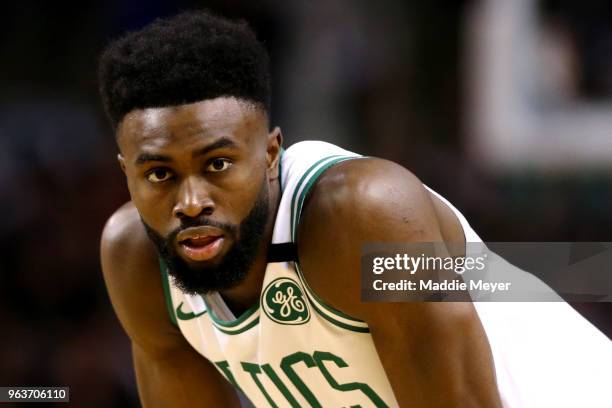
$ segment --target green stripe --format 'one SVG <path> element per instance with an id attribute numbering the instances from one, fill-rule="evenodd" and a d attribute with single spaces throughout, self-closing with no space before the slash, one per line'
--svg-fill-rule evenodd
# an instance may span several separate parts
<path id="1" fill-rule="evenodd" d="M 310 175 L 315 167 L 325 160 L 334 157 L 336 158 L 320 168 L 307 180 L 306 185 L 299 196 L 296 214 L 292 214 L 291 233 L 293 242 L 295 242 L 297 229 L 301 215 L 306 196 L 320 175 L 334 165 L 347 160 L 359 158 L 361 156 L 341 156 L 337 155 L 327 157 L 312 165 L 299 182 L 294 194 L 292 202 L 292 212 L 295 208 L 295 202 L 300 188 L 306 176 Z M 310 287 L 306 281 L 298 265 L 296 265 L 300 279 L 304 285 L 310 298 L 315 300 L 325 309 L 330 313 L 354 322 L 365 323 L 364 321 L 353 317 L 326 304 Z M 339 321 L 327 316 L 320 308 L 315 307 L 327 320 L 336 324 L 344 328 L 350 328 L 355 327 Z M 356 331 L 365 332 L 369 332 L 369 330 L 359 326 Z"/>
<path id="2" fill-rule="evenodd" d="M 167 271 L 167 267 L 164 261 L 160 258 L 158 258 L 161 274 L 164 293 L 165 301 L 170 320 L 174 325 L 178 327 L 178 324 L 174 310 L 170 291 L 169 282 L 169 277 Z"/>
<path id="3" fill-rule="evenodd" d="M 302 274 L 298 264 L 296 262 L 296 267 L 300 280 L 304 285 L 306 294 L 310 301 L 310 303 L 317 313 L 328 321 L 342 328 L 353 331 L 363 333 L 369 333 L 370 331 L 368 327 L 356 326 L 345 323 L 335 319 L 327 314 L 325 311 L 318 307 L 317 302 L 330 313 L 335 314 L 353 321 L 367 324 L 367 322 L 354 318 L 325 304 L 308 285 Z"/>
<path id="4" fill-rule="evenodd" d="M 321 316 L 325 319 L 337 326 L 351 331 L 363 333 L 369 333 L 370 331 L 368 327 L 361 327 L 349 325 L 334 319 L 330 316 L 317 307 L 316 303 L 311 301 L 311 304 L 318 313 Z"/>
<path id="5" fill-rule="evenodd" d="M 218 326 L 215 324 L 214 326 L 220 331 L 226 334 L 233 335 L 241 334 L 242 333 L 257 325 L 258 324 L 260 319 L 259 316 L 250 323 L 242 328 L 238 330 L 232 331 L 223 329 L 223 328 Z M 213 314 L 209 314 L 209 316 L 211 315 Z"/>
<path id="6" fill-rule="evenodd" d="M 315 300 L 326 310 L 331 313 L 343 318 L 356 322 L 362 323 L 366 323 L 364 320 L 358 319 L 347 314 L 326 304 L 307 283 L 301 271 L 300 267 L 296 263 L 296 269 L 297 269 L 300 280 L 303 284 L 309 297 Z"/>
<path id="7" fill-rule="evenodd" d="M 327 163 L 317 170 L 308 180 L 305 187 L 300 195 L 298 202 L 297 209 L 294 219 L 292 216 L 292 221 L 291 235 L 294 242 L 296 241 L 297 228 L 301 214 L 302 208 L 306 197 L 308 193 L 320 175 L 334 165 L 339 163 L 354 158 L 352 157 L 339 157 Z"/>
<path id="8" fill-rule="evenodd" d="M 293 196 L 291 202 L 291 212 L 290 225 L 293 238 L 293 232 L 295 221 L 295 217 L 296 213 L 295 210 L 296 206 L 295 205 L 298 195 L 300 188 L 305 179 L 307 179 L 311 172 L 321 163 L 332 158 L 339 157 L 341 155 L 332 155 L 321 159 L 312 165 L 302 176 L 298 182 L 294 191 Z"/>
<path id="9" fill-rule="evenodd" d="M 219 319 L 216 315 L 214 311 L 209 305 L 205 298 L 203 297 L 204 302 L 206 306 L 206 309 L 210 312 L 209 314 L 214 322 L 218 325 L 226 328 L 230 328 L 235 327 L 239 325 L 245 321 L 255 313 L 259 308 L 259 301 L 257 302 L 247 310 L 238 318 L 232 321 L 226 321 Z"/>

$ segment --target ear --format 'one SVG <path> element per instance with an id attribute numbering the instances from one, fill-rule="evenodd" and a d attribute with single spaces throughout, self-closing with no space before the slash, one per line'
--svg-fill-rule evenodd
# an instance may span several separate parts
<path id="1" fill-rule="evenodd" d="M 117 156 L 117 159 L 124 174 L 126 173 L 126 169 L 125 160 L 121 153 L 120 152 Z"/>
<path id="2" fill-rule="evenodd" d="M 279 127 L 275 127 L 267 136 L 267 168 L 270 181 L 279 178 L 279 163 L 281 154 L 282 142 L 282 133 Z"/>

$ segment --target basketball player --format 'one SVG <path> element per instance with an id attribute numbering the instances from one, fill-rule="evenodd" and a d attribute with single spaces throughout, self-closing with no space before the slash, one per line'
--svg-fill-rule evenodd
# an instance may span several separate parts
<path id="1" fill-rule="evenodd" d="M 606 338 L 564 303 L 531 304 L 413 303 L 364 303 L 360 301 L 360 249 L 364 242 L 454 242 L 481 241 L 455 207 L 426 187 L 407 170 L 392 162 L 358 155 L 324 142 L 302 142 L 283 150 L 281 130 L 269 127 L 269 75 L 267 54 L 248 26 L 201 12 L 189 12 L 155 22 L 110 44 L 100 60 L 101 97 L 116 132 L 120 162 L 132 199 L 108 219 L 101 241 L 101 260 L 107 287 L 115 310 L 132 343 L 133 358 L 141 401 L 146 407 L 237 406 L 242 393 L 257 407 L 511 407 L 611 406 L 604 392 L 610 380 L 610 344 Z"/>

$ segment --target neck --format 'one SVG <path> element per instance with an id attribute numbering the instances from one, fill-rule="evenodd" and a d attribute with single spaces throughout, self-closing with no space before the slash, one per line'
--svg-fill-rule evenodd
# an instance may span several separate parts
<path id="1" fill-rule="evenodd" d="M 269 209 L 270 213 L 261 242 L 257 251 L 256 257 L 243 282 L 233 288 L 220 292 L 226 304 L 235 316 L 239 316 L 245 311 L 258 301 L 262 289 L 267 263 L 267 256 L 271 243 L 274 226 L 281 196 L 279 179 L 277 178 L 270 183 L 270 202 Z"/>

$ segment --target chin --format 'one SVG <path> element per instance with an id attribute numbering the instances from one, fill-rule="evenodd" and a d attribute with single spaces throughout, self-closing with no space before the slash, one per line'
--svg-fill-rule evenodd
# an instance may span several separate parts
<path id="1" fill-rule="evenodd" d="M 223 262 L 225 257 L 221 255 L 212 259 L 203 261 L 196 261 L 186 258 L 182 255 L 178 255 L 182 262 L 190 268 L 194 270 L 194 273 L 202 272 L 206 272 L 207 269 L 216 268 L 220 266 Z"/>

